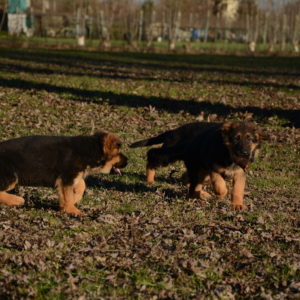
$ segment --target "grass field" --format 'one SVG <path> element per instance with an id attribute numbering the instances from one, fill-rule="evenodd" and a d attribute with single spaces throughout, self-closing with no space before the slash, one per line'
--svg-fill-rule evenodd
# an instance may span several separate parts
<path id="1" fill-rule="evenodd" d="M 210 41 L 206 42 L 196 41 L 192 42 L 182 41 L 175 42 L 175 49 L 173 52 L 183 53 L 187 52 L 198 53 L 208 53 L 237 54 L 242 55 L 249 54 L 248 44 L 245 41 L 244 43 L 224 41 L 219 40 L 217 41 Z M 47 37 L 36 37 L 14 36 L 10 36 L 6 33 L 0 32 L 0 43 L 8 45 L 11 47 L 19 47 L 30 48 L 34 47 L 57 48 L 80 48 L 77 43 L 77 38 Z M 255 55 L 269 54 L 272 55 L 296 55 L 291 44 L 287 44 L 283 52 L 279 44 L 275 45 L 273 53 L 269 52 L 270 44 L 257 43 Z M 147 41 L 140 41 L 136 43 L 136 47 L 142 52 L 168 52 L 169 43 L 165 41 L 160 42 L 154 41 L 149 48 Z M 111 40 L 111 51 L 132 51 L 136 52 L 137 50 L 127 44 L 129 43 L 124 40 Z M 103 49 L 103 43 L 98 39 L 85 39 L 85 47 L 91 49 Z"/>
<path id="2" fill-rule="evenodd" d="M 54 191 L 50 189 L 20 187 L 18 192 L 26 198 L 26 205 L 21 208 L 0 207 L 0 299 L 126 299 L 300 299 L 300 251 L 299 246 L 300 176 L 300 57 L 255 57 L 220 55 L 192 55 L 91 52 L 75 50 L 49 50 L 0 48 L 0 140 L 31 134 L 90 134 L 93 122 L 96 127 L 117 133 L 124 142 L 124 151 L 131 161 L 122 176 L 112 175 L 100 175 L 88 179 L 88 189 L 79 207 L 85 212 L 83 217 L 66 216 L 58 213 L 58 203 Z M 249 170 L 245 201 L 248 209 L 237 213 L 230 208 L 230 199 L 206 201 L 186 199 L 187 189 L 179 180 L 185 168 L 179 163 L 159 171 L 157 183 L 150 185 L 145 183 L 145 149 L 129 149 L 127 145 L 136 140 L 153 135 L 185 123 L 201 119 L 208 120 L 255 120 L 263 130 L 265 136 L 261 155 Z"/>

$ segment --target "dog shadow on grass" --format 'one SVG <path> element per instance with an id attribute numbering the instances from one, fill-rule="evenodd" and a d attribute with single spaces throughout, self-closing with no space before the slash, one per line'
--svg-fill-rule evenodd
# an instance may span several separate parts
<path id="1" fill-rule="evenodd" d="M 88 188 L 102 188 L 108 190 L 114 190 L 120 192 L 126 192 L 142 194 L 145 193 L 154 193 L 160 195 L 164 201 L 170 203 L 179 197 L 185 197 L 186 195 L 185 187 L 182 185 L 179 191 L 176 187 L 163 187 L 159 184 L 168 184 L 173 185 L 181 181 L 170 177 L 157 176 L 156 179 L 157 184 L 150 184 L 145 182 L 145 176 L 141 174 L 131 173 L 126 173 L 126 175 L 135 176 L 140 182 L 130 183 L 122 182 L 118 180 L 109 180 L 97 177 L 88 177 L 86 181 Z"/>
<path id="2" fill-rule="evenodd" d="M 38 209 L 48 210 L 57 212 L 60 211 L 59 203 L 57 195 L 56 194 L 54 190 L 52 195 L 42 196 L 35 195 L 30 192 L 25 192 L 23 196 L 25 200 L 25 203 L 23 207 L 27 209 L 31 208 Z"/>
<path id="3" fill-rule="evenodd" d="M 171 204 L 175 199 L 185 197 L 186 193 L 184 186 L 181 190 L 170 187 L 161 187 L 159 184 L 177 184 L 179 181 L 171 177 L 156 176 L 156 181 L 158 184 L 149 184 L 145 182 L 145 177 L 143 174 L 131 173 L 126 173 L 127 176 L 135 177 L 140 182 L 128 183 L 117 180 L 113 180 L 113 178 L 106 179 L 102 177 L 91 176 L 87 177 L 86 181 L 87 189 L 94 188 L 104 189 L 106 190 L 122 192 L 128 192 L 138 194 L 148 193 L 157 194 L 161 197 L 162 201 L 165 201 Z M 39 194 L 37 190 L 34 189 L 29 191 L 21 189 L 21 193 L 25 200 L 24 208 L 28 209 L 47 210 L 55 212 L 59 212 L 60 210 L 58 199 L 54 189 L 52 194 L 43 195 Z M 20 189 L 15 189 L 12 194 L 20 195 Z"/>
<path id="4" fill-rule="evenodd" d="M 137 193 L 150 192 L 154 192 L 156 187 L 152 186 L 148 186 L 145 184 L 141 182 L 130 183 L 126 183 L 118 180 L 111 180 L 107 179 L 104 177 L 97 177 L 91 176 L 86 179 L 86 183 L 88 188 L 102 188 L 108 190 L 115 190 L 121 192 L 130 192 Z"/>

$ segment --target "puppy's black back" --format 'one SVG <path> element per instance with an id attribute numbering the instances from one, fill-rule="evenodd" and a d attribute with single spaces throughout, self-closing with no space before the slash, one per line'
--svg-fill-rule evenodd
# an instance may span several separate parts
<path id="1" fill-rule="evenodd" d="M 230 153 L 224 144 L 221 129 L 222 124 L 215 123 L 215 125 L 205 130 L 192 139 L 185 148 L 183 159 L 185 163 L 188 168 L 196 169 L 203 168 L 207 170 L 211 170 L 215 164 L 224 167 L 228 167 L 233 163 L 230 157 Z"/>
<path id="2" fill-rule="evenodd" d="M 102 152 L 100 137 L 96 136 L 59 137 L 61 136 L 31 136 L 18 138 L 6 141 L 0 143 L 0 164 L 5 164 L 11 171 L 11 173 L 17 173 L 18 180 L 21 185 L 43 186 L 54 186 L 56 180 L 60 175 L 65 184 L 71 183 L 74 178 L 79 172 L 84 170 L 88 166 L 95 166 L 100 163 L 99 158 Z"/>
<path id="3" fill-rule="evenodd" d="M 190 139 L 199 134 L 203 130 L 213 127 L 217 123 L 203 122 L 195 122 L 193 123 L 189 123 L 172 130 L 167 131 L 157 136 L 147 139 L 136 142 L 130 145 L 131 148 L 142 147 L 154 145 L 159 144 L 163 144 L 163 147 L 171 147 L 177 144 L 185 141 Z"/>

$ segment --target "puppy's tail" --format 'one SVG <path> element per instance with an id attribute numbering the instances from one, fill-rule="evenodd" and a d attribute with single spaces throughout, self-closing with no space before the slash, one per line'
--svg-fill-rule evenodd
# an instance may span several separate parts
<path id="1" fill-rule="evenodd" d="M 144 147 L 153 145 L 160 144 L 165 142 L 166 138 L 169 134 L 169 132 L 165 132 L 165 133 L 158 135 L 158 136 L 143 140 L 132 143 L 129 147 L 131 148 Z"/>

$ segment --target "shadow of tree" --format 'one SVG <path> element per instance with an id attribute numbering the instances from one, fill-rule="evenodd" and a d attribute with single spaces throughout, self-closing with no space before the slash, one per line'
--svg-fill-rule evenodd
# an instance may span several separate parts
<path id="1" fill-rule="evenodd" d="M 76 66 L 90 71 L 105 66 L 112 66 L 114 71 L 116 67 L 135 67 L 153 70 L 169 70 L 205 72 L 215 72 L 242 75 L 280 76 L 299 77 L 300 61 L 299 57 L 262 57 L 244 56 L 222 55 L 213 55 L 203 54 L 199 55 L 185 54 L 159 54 L 115 52 L 91 52 L 76 50 L 46 50 L 36 49 L 32 50 L 24 49 L 12 51 L 10 49 L 0 48 L 0 53 L 3 58 L 7 58 L 15 60 L 36 62 L 48 65 L 52 64 L 56 64 L 60 66 L 72 67 Z"/>
<path id="2" fill-rule="evenodd" d="M 290 121 L 289 125 L 297 127 L 300 127 L 300 109 L 295 109 L 263 108 L 252 106 L 234 107 L 220 103 L 202 102 L 198 102 L 191 100 L 176 100 L 168 98 L 156 97 L 149 97 L 143 96 L 109 92 L 105 92 L 96 90 L 88 90 L 77 88 L 53 85 L 46 83 L 39 83 L 25 80 L 0 78 L 0 86 L 25 90 L 43 90 L 52 93 L 62 94 L 67 93 L 75 96 L 72 100 L 81 102 L 101 104 L 104 101 L 111 105 L 125 106 L 134 108 L 151 106 L 158 110 L 162 110 L 171 113 L 178 113 L 181 111 L 185 111 L 193 115 L 198 115 L 201 111 L 205 111 L 211 114 L 215 113 L 225 118 L 228 114 L 238 112 L 248 112 L 252 113 L 259 118 L 267 118 L 275 115 Z"/>
<path id="3" fill-rule="evenodd" d="M 102 70 L 101 74 L 91 72 L 89 73 L 85 72 L 84 68 L 80 67 L 82 69 L 77 72 L 71 71 L 51 69 L 52 68 L 37 68 L 12 64 L 0 64 L 0 68 L 4 71 L 18 73 L 20 72 L 32 74 L 44 74 L 46 75 L 57 74 L 69 76 L 85 76 L 99 78 L 113 79 L 128 80 L 130 79 L 138 81 L 153 81 L 184 82 L 189 82 L 195 80 L 188 77 L 179 77 L 171 78 L 160 74 L 159 78 L 153 74 L 153 76 L 139 72 L 139 76 L 131 72 L 122 71 L 115 69 L 108 69 Z M 300 90 L 300 86 L 292 83 L 285 83 L 287 84 L 266 81 L 232 80 L 217 79 L 215 80 L 211 79 L 207 79 L 201 78 L 201 82 L 210 84 L 223 85 L 231 85 L 255 87 L 270 87 L 280 89 L 287 89 Z M 228 73 L 232 72 L 229 70 L 217 71 L 219 72 Z M 205 72 L 204 68 L 202 72 Z"/>

